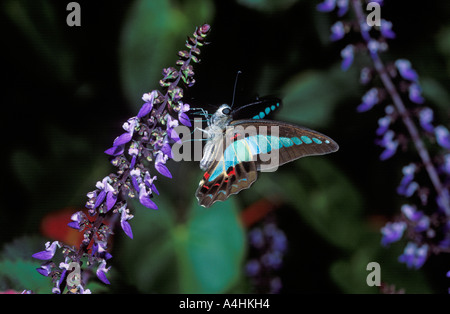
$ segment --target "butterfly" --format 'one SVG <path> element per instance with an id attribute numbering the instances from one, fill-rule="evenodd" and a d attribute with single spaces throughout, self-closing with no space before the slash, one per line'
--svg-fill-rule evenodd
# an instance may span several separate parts
<path id="1" fill-rule="evenodd" d="M 231 106 L 223 104 L 210 116 L 204 110 L 203 113 L 207 119 L 208 128 L 202 130 L 207 136 L 200 167 L 205 172 L 196 191 L 196 196 L 200 205 L 205 207 L 209 207 L 218 201 L 224 201 L 230 196 L 250 187 L 258 179 L 258 171 L 272 171 L 279 166 L 305 156 L 320 155 L 336 152 L 339 148 L 338 144 L 331 138 L 316 131 L 285 122 L 263 119 L 271 116 L 281 105 L 280 99 L 273 97 L 263 97 L 254 102 L 233 110 Z"/>

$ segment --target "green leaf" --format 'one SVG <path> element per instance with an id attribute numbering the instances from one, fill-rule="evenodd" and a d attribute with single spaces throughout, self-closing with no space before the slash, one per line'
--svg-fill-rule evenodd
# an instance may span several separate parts
<path id="1" fill-rule="evenodd" d="M 34 261 L 18 259 L 15 260 L 5 259 L 0 261 L 0 290 L 12 289 L 20 292 L 24 290 L 31 290 L 35 293 L 51 293 L 52 285 L 51 279 L 41 275 L 35 270 L 40 265 Z"/>
<path id="2" fill-rule="evenodd" d="M 294 170 L 287 173 L 283 171 L 277 176 L 277 180 L 283 188 L 280 192 L 284 194 L 284 199 L 289 200 L 307 222 L 321 235 L 331 243 L 340 248 L 355 248 L 359 243 L 360 238 L 364 233 L 364 228 L 361 223 L 362 201 L 357 190 L 341 171 L 340 171 L 328 160 L 326 156 L 322 156 L 304 158 L 296 162 L 293 166 Z"/>
<path id="3" fill-rule="evenodd" d="M 283 89 L 284 96 L 283 101 L 284 108 L 278 115 L 278 119 L 297 123 L 308 126 L 322 127 L 326 126 L 333 117 L 333 112 L 340 101 L 352 96 L 356 97 L 360 94 L 358 84 L 356 80 L 357 76 L 354 69 L 350 68 L 347 72 L 343 72 L 339 66 L 335 66 L 327 71 L 312 71 L 300 74 L 294 77 L 287 83 Z"/>
<path id="4" fill-rule="evenodd" d="M 225 292 L 237 282 L 239 278 L 244 252 L 244 232 L 238 218 L 238 214 L 233 202 L 218 203 L 213 210 L 199 207 L 197 203 L 192 204 L 185 222 L 176 222 L 175 211 L 164 196 L 159 196 L 156 201 L 160 210 L 152 211 L 135 202 L 135 218 L 130 222 L 133 228 L 134 240 L 125 239 L 119 246 L 120 255 L 114 255 L 119 259 L 122 266 L 123 278 L 129 280 L 129 284 L 135 285 L 140 292 L 151 293 L 218 293 Z"/>
<path id="5" fill-rule="evenodd" d="M 159 87 L 158 83 L 162 76 L 161 72 L 164 67 L 173 66 L 177 59 L 177 51 L 183 50 L 186 37 L 191 35 L 198 26 L 212 19 L 213 6 L 210 0 L 172 1 L 137 0 L 133 5 L 127 15 L 121 36 L 120 53 L 120 61 L 122 82 L 126 96 L 130 104 L 137 110 L 142 104 L 141 98 L 142 94 Z"/>
<path id="6" fill-rule="evenodd" d="M 244 252 L 244 232 L 240 224 L 234 202 L 231 201 L 216 203 L 213 210 L 206 209 L 198 205 L 196 200 L 191 208 L 191 216 L 185 230 L 177 234 L 177 241 L 179 248 L 179 255 L 181 271 L 181 293 L 219 293 L 224 292 L 228 289 L 238 280 Z"/>

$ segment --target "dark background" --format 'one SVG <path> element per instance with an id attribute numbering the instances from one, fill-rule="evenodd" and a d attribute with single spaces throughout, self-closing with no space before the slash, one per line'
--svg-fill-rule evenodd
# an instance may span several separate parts
<path id="1" fill-rule="evenodd" d="M 135 236 L 132 241 L 118 231 L 114 241 L 111 277 L 113 284 L 103 291 L 216 293 L 253 291 L 243 271 L 248 251 L 244 227 L 235 221 L 248 206 L 261 199 L 279 199 L 280 203 L 270 215 L 287 236 L 289 249 L 284 257 L 283 268 L 278 272 L 283 284 L 282 292 L 378 293 L 378 289 L 366 285 L 366 265 L 373 260 L 381 264 L 383 281 L 412 293 L 446 293 L 450 283 L 444 274 L 450 269 L 447 255 L 432 256 L 421 270 L 411 270 L 396 261 L 407 242 L 402 241 L 387 249 L 380 246 L 380 228 L 398 214 L 405 200 L 396 194 L 403 166 L 418 159 L 414 151 L 404 152 L 385 162 L 378 160 L 382 149 L 374 144 L 377 121 L 383 114 L 382 106 L 364 114 L 355 112 L 366 89 L 358 83 L 359 68 L 368 60 L 360 57 L 346 73 L 340 70 L 340 50 L 349 42 L 329 42 L 329 28 L 337 19 L 336 13 L 319 13 L 315 8 L 319 1 L 290 0 L 276 1 L 180 1 L 130 1 L 113 4 L 109 1 L 81 1 L 81 27 L 69 27 L 66 23 L 68 1 L 8 1 L 1 3 L 2 63 L 2 196 L 0 226 L 0 246 L 4 247 L 0 260 L 3 265 L 0 289 L 28 289 L 15 272 L 34 274 L 39 262 L 28 257 L 42 249 L 46 239 L 53 237 L 42 226 L 44 217 L 53 217 L 58 223 L 57 213 L 83 209 L 87 193 L 95 188 L 95 184 L 112 170 L 103 152 L 122 131 L 122 123 L 137 113 L 142 103 L 141 94 L 158 88 L 162 68 L 175 65 L 177 51 L 184 49 L 184 41 L 200 24 L 209 23 L 212 29 L 201 55 L 202 62 L 194 67 L 196 86 L 186 90 L 185 101 L 193 107 L 230 103 L 237 71 L 242 71 L 236 90 L 236 105 L 244 105 L 259 96 L 276 95 L 284 99 L 284 107 L 276 118 L 313 128 L 332 137 L 340 144 L 340 151 L 329 156 L 303 159 L 282 167 L 277 173 L 263 174 L 255 185 L 218 209 L 210 208 L 204 222 L 217 223 L 224 232 L 211 237 L 211 254 L 222 254 L 231 260 L 218 258 L 226 271 L 216 270 L 209 260 L 193 254 L 189 236 L 179 235 L 180 226 L 188 231 L 203 222 L 195 217 L 203 215 L 194 203 L 194 193 L 202 174 L 197 162 L 168 163 L 174 179 L 158 178 L 160 210 L 156 212 L 136 208 L 135 218 L 131 222 Z M 435 110 L 437 122 L 447 124 L 449 112 L 450 30 L 450 5 L 444 1 L 385 1 L 381 17 L 392 22 L 397 39 L 389 41 L 390 50 L 382 56 L 388 63 L 400 58 L 408 58 L 419 73 L 427 104 Z M 30 287 L 50 280 L 37 278 L 25 282 Z M 213 213 L 230 210 L 228 218 Z M 229 232 L 236 233 L 236 239 L 229 243 Z M 236 225 L 229 228 L 226 218 Z"/>

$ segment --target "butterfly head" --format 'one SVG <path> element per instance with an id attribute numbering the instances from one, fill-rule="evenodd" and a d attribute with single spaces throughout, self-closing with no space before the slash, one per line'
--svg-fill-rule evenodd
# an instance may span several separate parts
<path id="1" fill-rule="evenodd" d="M 223 128 L 231 122 L 232 118 L 232 110 L 230 106 L 226 104 L 222 104 L 212 116 L 210 121 L 212 125 L 215 125 L 223 127 Z"/>

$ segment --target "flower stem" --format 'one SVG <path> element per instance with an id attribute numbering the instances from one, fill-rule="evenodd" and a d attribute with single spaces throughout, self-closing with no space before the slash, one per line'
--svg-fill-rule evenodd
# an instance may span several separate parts
<path id="1" fill-rule="evenodd" d="M 419 131 L 409 115 L 405 106 L 380 57 L 377 51 L 373 50 L 370 50 L 370 55 L 374 64 L 374 66 L 379 75 L 381 80 L 389 94 L 411 137 L 418 153 L 425 167 L 429 177 L 437 193 L 441 205 L 444 209 L 447 216 L 450 216 L 450 205 L 449 198 L 438 175 L 436 168 L 432 164 L 430 156 L 419 134 Z M 364 40 L 369 44 L 372 40 L 367 28 L 363 26 L 366 22 L 365 14 L 363 12 L 361 2 L 360 0 L 352 0 L 352 6 L 356 15 L 359 26 L 360 32 Z"/>

